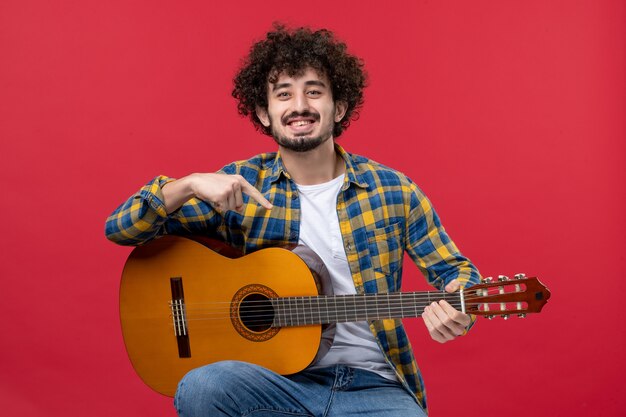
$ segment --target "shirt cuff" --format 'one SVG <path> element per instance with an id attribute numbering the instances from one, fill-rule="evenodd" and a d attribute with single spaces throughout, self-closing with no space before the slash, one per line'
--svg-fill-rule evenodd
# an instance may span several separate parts
<path id="1" fill-rule="evenodd" d="M 157 215 L 159 217 L 164 219 L 168 217 L 164 202 L 164 198 L 162 188 L 164 185 L 175 180 L 176 179 L 161 175 L 156 177 L 142 188 L 139 192 L 139 197 L 143 199 L 147 204 Z"/>

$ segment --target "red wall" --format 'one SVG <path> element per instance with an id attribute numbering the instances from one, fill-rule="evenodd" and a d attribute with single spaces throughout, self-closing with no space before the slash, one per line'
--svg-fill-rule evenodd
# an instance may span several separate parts
<path id="1" fill-rule="evenodd" d="M 338 2 L 326 0 L 310 3 L 267 1 L 248 2 L 166 1 L 68 1 L 4 0 L 0 6 L 0 172 L 3 213 L 0 267 L 4 316 L 0 333 L 0 412 L 4 415 L 37 416 L 174 416 L 171 400 L 152 392 L 136 377 L 126 357 L 118 323 L 117 300 L 119 276 L 129 249 L 111 245 L 103 236 L 104 218 L 126 197 L 158 172 L 178 176 L 195 171 L 211 171 L 230 161 L 275 148 L 271 140 L 256 133 L 247 121 L 238 117 L 230 93 L 233 72 L 252 41 L 262 36 L 274 20 L 332 28 L 366 61 L 371 81 L 362 115 L 340 140 L 348 150 L 366 155 L 406 172 L 427 192 L 459 247 L 488 275 L 525 273 L 540 276 L 554 294 L 543 313 L 524 320 L 480 322 L 468 337 L 443 346 L 429 340 L 421 321 L 407 322 L 427 382 L 432 416 L 617 416 L 626 413 L 623 391 L 625 328 L 623 324 L 625 202 L 625 6 L 623 0 L 433 1 Z M 425 286 L 414 267 L 406 269 L 406 289 Z"/>

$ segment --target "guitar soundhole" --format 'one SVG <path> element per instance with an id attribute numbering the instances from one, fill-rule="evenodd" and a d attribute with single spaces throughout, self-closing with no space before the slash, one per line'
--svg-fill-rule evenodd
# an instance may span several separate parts
<path id="1" fill-rule="evenodd" d="M 245 327 L 254 332 L 263 332 L 271 328 L 274 318 L 274 309 L 269 299 L 265 296 L 261 294 L 251 294 L 245 297 L 244 297 L 240 305 L 239 316 L 241 321 Z"/>
<path id="2" fill-rule="evenodd" d="M 251 341 L 258 342 L 262 342 L 270 339 L 276 335 L 281 328 L 272 326 L 274 321 L 275 313 L 271 299 L 279 297 L 276 293 L 268 287 L 258 284 L 251 284 L 238 290 L 231 301 L 231 322 L 236 331 L 243 337 Z"/>

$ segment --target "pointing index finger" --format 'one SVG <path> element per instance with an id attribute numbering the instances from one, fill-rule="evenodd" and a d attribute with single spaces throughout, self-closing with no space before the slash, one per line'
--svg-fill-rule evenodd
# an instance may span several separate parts
<path id="1" fill-rule="evenodd" d="M 242 191 L 260 204 L 265 208 L 269 210 L 273 208 L 273 205 L 254 187 L 244 179 L 241 182 Z"/>

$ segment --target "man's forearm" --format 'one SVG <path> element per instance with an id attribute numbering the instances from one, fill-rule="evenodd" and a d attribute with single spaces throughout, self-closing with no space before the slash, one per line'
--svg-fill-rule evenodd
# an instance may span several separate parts
<path id="1" fill-rule="evenodd" d="M 195 196 L 192 186 L 193 174 L 192 175 L 184 177 L 175 181 L 169 182 L 162 187 L 163 201 L 167 215 L 179 209 L 182 205 Z"/>

